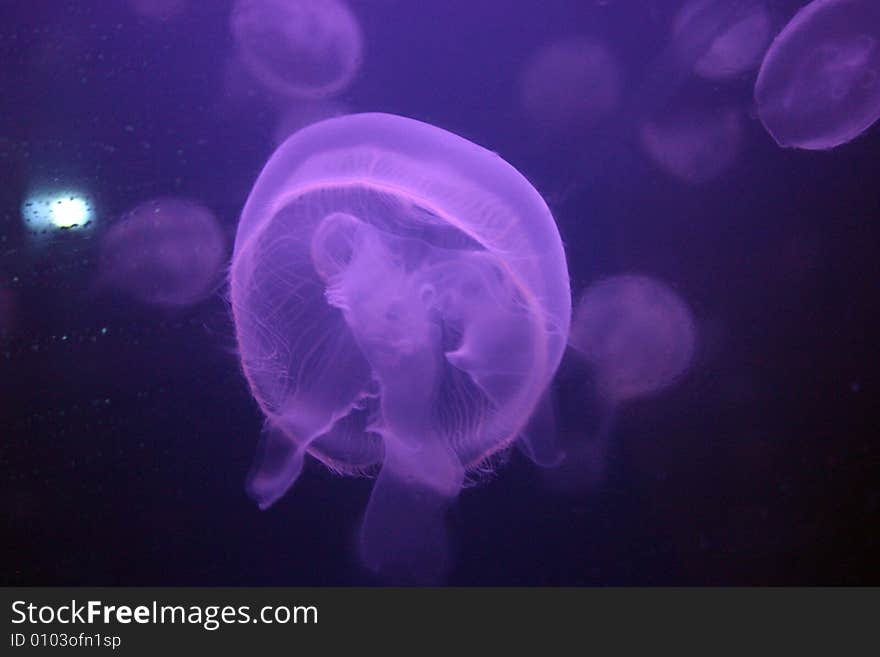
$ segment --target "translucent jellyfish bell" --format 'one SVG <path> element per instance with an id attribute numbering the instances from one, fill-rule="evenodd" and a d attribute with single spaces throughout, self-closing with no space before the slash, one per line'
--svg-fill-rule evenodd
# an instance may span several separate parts
<path id="1" fill-rule="evenodd" d="M 341 0 L 236 0 L 231 17 L 231 29 L 244 63 L 255 77 L 275 92 L 294 97 L 319 98 L 341 92 L 352 80 L 361 65 L 363 42 L 360 26 L 348 6 Z"/>
<path id="2" fill-rule="evenodd" d="M 640 130 L 640 142 L 643 149 L 656 165 L 668 174 L 688 184 L 701 184 L 718 177 L 734 163 L 740 152 L 743 133 L 741 113 L 733 108 L 723 108 L 710 110 L 693 110 L 670 112 L 643 124 Z"/>
<path id="3" fill-rule="evenodd" d="M 622 85 L 620 68 L 616 60 L 606 47 L 598 41 L 582 37 L 573 37 L 554 42 L 538 51 L 527 64 L 523 74 L 521 86 L 521 102 L 527 113 L 538 121 L 556 129 L 565 129 L 587 126 L 592 122 L 611 113 L 619 103 Z"/>
<path id="4" fill-rule="evenodd" d="M 850 141 L 868 129 L 880 116 L 880 4 L 873 0 L 814 0 L 796 14 L 772 43 L 763 61 L 755 88 L 758 115 L 767 130 L 780 146 L 816 150 L 830 149 Z"/>
<path id="5" fill-rule="evenodd" d="M 678 382 L 691 365 L 695 351 L 697 334 L 692 314 L 685 302 L 664 283 L 644 275 L 622 275 L 605 279 L 591 286 L 580 299 L 572 324 L 569 344 L 590 366 L 594 375 L 602 406 L 599 427 L 595 435 L 587 438 L 580 447 L 568 452 L 568 457 L 575 467 L 581 465 L 592 471 L 601 470 L 602 465 L 594 462 L 598 456 L 604 458 L 608 451 L 608 441 L 621 403 L 658 394 Z"/>
<path id="6" fill-rule="evenodd" d="M 570 311 L 568 275 L 560 237 L 546 204 L 528 182 L 499 156 L 441 129 L 406 118 L 381 114 L 358 114 L 322 121 L 295 134 L 274 153 L 254 186 L 239 223 L 230 275 L 231 300 L 243 369 L 268 422 L 248 488 L 263 509 L 281 497 L 297 478 L 306 452 L 341 474 L 370 473 L 381 467 L 361 528 L 360 554 L 367 566 L 397 579 L 430 580 L 440 576 L 447 565 L 444 514 L 470 471 L 488 467 L 489 458 L 518 438 L 557 367 L 567 340 Z"/>
<path id="7" fill-rule="evenodd" d="M 616 403 L 658 393 L 678 380 L 688 367 L 693 357 L 696 333 L 691 312 L 677 294 L 663 283 L 644 275 L 623 275 L 605 279 L 590 287 L 579 302 L 571 330 L 570 345 L 586 358 L 595 369 L 600 389 L 609 402 Z"/>
<path id="8" fill-rule="evenodd" d="M 714 34 L 704 42 L 702 49 L 694 64 L 694 72 L 704 78 L 715 80 L 737 76 L 757 67 L 771 37 L 772 22 L 766 7 L 761 2 L 745 2 L 738 8 L 728 0 L 693 0 L 683 6 L 676 17 L 673 30 L 673 38 L 678 40 L 691 38 L 694 24 L 714 24 Z M 707 12 L 716 16 L 706 16 Z"/>
<path id="9" fill-rule="evenodd" d="M 184 199 L 170 198 L 157 198 L 141 204 L 129 212 L 109 229 L 101 241 L 101 275 L 100 284 L 122 290 L 142 302 L 158 306 L 179 307 L 190 305 L 203 299 L 214 289 L 219 280 L 226 252 L 225 239 L 212 213 L 198 203 Z"/>

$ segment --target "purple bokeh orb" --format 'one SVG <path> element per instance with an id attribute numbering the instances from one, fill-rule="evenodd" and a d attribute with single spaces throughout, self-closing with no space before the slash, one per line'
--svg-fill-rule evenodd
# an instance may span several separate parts
<path id="1" fill-rule="evenodd" d="M 536 189 L 499 156 L 444 130 L 407 118 L 383 114 L 355 114 L 316 123 L 296 133 L 271 156 L 251 192 L 239 223 L 230 275 L 231 301 L 243 371 L 268 421 L 248 490 L 263 509 L 281 497 L 299 476 L 306 452 L 339 473 L 379 473 L 361 529 L 361 558 L 371 569 L 403 579 L 431 580 L 446 568 L 443 514 L 449 501 L 456 497 L 468 472 L 486 468 L 490 457 L 518 437 L 555 372 L 566 344 L 570 315 L 570 296 L 564 251 L 552 216 Z"/>
<path id="2" fill-rule="evenodd" d="M 769 133 L 780 146 L 814 150 L 830 149 L 850 141 L 864 132 L 880 117 L 880 4 L 876 0 L 814 0 L 796 14 L 772 43 L 761 66 L 755 89 L 758 116 Z"/>
<path id="3" fill-rule="evenodd" d="M 521 103 L 527 114 L 540 123 L 554 129 L 564 130 L 588 127 L 597 120 L 610 114 L 619 104 L 622 85 L 622 77 L 619 65 L 606 46 L 595 40 L 583 37 L 570 37 L 547 45 L 534 54 L 524 69 L 521 85 Z"/>
<path id="4" fill-rule="evenodd" d="M 602 280 L 590 286 L 579 301 L 571 327 L 570 345 L 592 365 L 601 395 L 612 405 L 628 400 L 649 396 L 660 392 L 679 380 L 689 367 L 694 356 L 697 334 L 692 313 L 684 301 L 666 284 L 645 275 L 619 275 Z"/>
<path id="5" fill-rule="evenodd" d="M 340 92 L 352 81 L 361 65 L 363 46 L 363 37 L 359 23 L 343 0 L 236 0 L 231 17 L 231 28 L 242 60 L 248 69 L 257 79 L 274 92 L 293 97 L 310 98 L 326 97 Z"/>
<path id="6" fill-rule="evenodd" d="M 770 15 L 763 3 L 746 3 L 741 10 L 730 12 L 730 3 L 721 4 L 716 0 L 693 0 L 683 6 L 675 18 L 672 37 L 677 40 L 688 38 L 689 28 L 697 22 L 706 23 L 710 20 L 703 13 L 712 12 L 720 15 L 713 36 L 707 40 L 708 45 L 694 63 L 694 72 L 701 77 L 712 80 L 724 79 L 740 75 L 757 67 L 771 37 L 772 23 Z"/>
<path id="7" fill-rule="evenodd" d="M 220 280 L 226 252 L 226 241 L 214 215 L 205 207 L 194 201 L 176 198 L 157 198 L 137 206 L 108 229 L 101 242 L 101 279 L 104 284 L 123 291 L 142 302 L 171 308 L 188 306 L 202 300 L 214 290 Z"/>
<path id="8" fill-rule="evenodd" d="M 743 136 L 742 115 L 738 110 L 731 108 L 715 108 L 710 110 L 680 110 L 665 113 L 661 116 L 643 124 L 640 130 L 640 142 L 644 151 L 657 166 L 669 175 L 687 184 L 699 185 L 716 178 L 729 169 L 740 153 Z"/>

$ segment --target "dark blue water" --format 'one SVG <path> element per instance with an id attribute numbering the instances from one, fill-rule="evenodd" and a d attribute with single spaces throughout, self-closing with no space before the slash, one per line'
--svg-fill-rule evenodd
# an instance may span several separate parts
<path id="1" fill-rule="evenodd" d="M 661 95 L 671 24 L 678 3 L 641 1 L 350 0 L 364 34 L 364 63 L 352 84 L 334 99 L 349 110 L 397 113 L 432 123 L 500 153 L 545 196 L 564 241 L 575 299 L 599 277 L 641 272 L 672 285 L 692 309 L 701 339 L 690 371 L 675 388 L 621 406 L 602 481 L 572 494 L 560 493 L 517 451 L 481 486 L 465 489 L 449 516 L 455 557 L 452 584 L 877 584 L 880 533 L 878 330 L 880 326 L 880 195 L 877 180 L 880 129 L 829 153 L 779 149 L 751 109 L 754 72 L 720 84 L 674 74 Z M 351 545 L 372 484 L 369 479 L 338 477 L 311 460 L 295 491 L 266 512 L 259 512 L 243 488 L 263 419 L 240 370 L 225 289 L 219 283 L 202 302 L 174 311 L 136 303 L 99 287 L 99 247 L 104 231 L 135 205 L 162 195 L 194 198 L 214 212 L 231 247 L 238 216 L 253 182 L 272 151 L 280 104 L 253 79 L 236 74 L 227 0 L 191 1 L 181 14 L 162 21 L 140 16 L 124 2 L 36 0 L 0 5 L 0 284 L 4 316 L 0 344 L 0 584 L 350 584 L 378 582 L 358 564 Z M 518 98 L 521 73 L 533 51 L 558 37 L 586 34 L 608 45 L 620 62 L 623 88 L 617 112 L 559 136 L 527 117 Z M 639 108 L 675 101 L 739 107 L 744 117 L 740 154 L 723 174 L 701 185 L 686 184 L 660 171 L 638 147 Z M 88 229 L 34 237 L 22 221 L 22 204 L 40 190 L 61 187 L 89 196 L 94 222 Z M 584 368 L 567 355 L 554 382 L 560 432 L 593 432 L 599 412 Z M 778 21 L 787 21 L 800 2 L 769 2 Z"/>

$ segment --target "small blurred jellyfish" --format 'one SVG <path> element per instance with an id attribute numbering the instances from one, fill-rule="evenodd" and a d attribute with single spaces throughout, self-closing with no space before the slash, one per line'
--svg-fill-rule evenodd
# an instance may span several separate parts
<path id="1" fill-rule="evenodd" d="M 320 98 L 338 93 L 350 84 L 360 67 L 362 58 L 363 40 L 360 26 L 348 6 L 341 0 L 236 0 L 231 17 L 231 27 L 242 61 L 250 72 L 263 84 L 274 92 L 287 96 L 305 98 Z"/>
<path id="2" fill-rule="evenodd" d="M 224 236 L 213 214 L 203 206 L 190 200 L 173 198 L 157 198 L 139 205 L 124 216 L 107 231 L 101 242 L 101 284 L 121 290 L 144 303 L 172 308 L 188 306 L 202 300 L 214 290 L 220 279 L 226 251 Z"/>
<path id="3" fill-rule="evenodd" d="M 248 485 L 249 493 L 264 510 L 286 493 L 300 475 L 306 452 L 339 474 L 378 474 L 359 532 L 359 552 L 366 567 L 398 582 L 438 581 L 450 567 L 445 525 L 446 510 L 470 475 L 488 470 L 497 454 L 518 439 L 554 374 L 566 344 L 570 318 L 570 295 L 565 257 L 555 222 L 542 198 L 520 174 L 497 155 L 444 130 L 411 119 L 385 114 L 355 114 L 316 123 L 292 135 L 268 161 L 248 198 L 238 227 L 230 276 L 231 303 L 243 370 L 267 421 Z M 526 451 L 542 454 L 540 444 Z"/>
<path id="4" fill-rule="evenodd" d="M 138 15 L 152 20 L 163 21 L 169 20 L 178 16 L 186 9 L 187 4 L 187 0 L 129 0 L 132 8 Z"/>
<path id="5" fill-rule="evenodd" d="M 695 353 L 697 334 L 692 313 L 683 300 L 664 283 L 645 275 L 619 275 L 602 280 L 592 285 L 582 296 L 575 312 L 570 332 L 569 345 L 592 369 L 601 405 L 599 427 L 595 435 L 587 437 L 576 447 L 566 450 L 566 461 L 561 467 L 570 471 L 583 468 L 583 476 L 589 479 L 600 477 L 608 451 L 610 437 L 620 404 L 633 400 L 656 395 L 677 383 L 689 368 Z"/>
<path id="6" fill-rule="evenodd" d="M 288 107 L 283 111 L 274 131 L 273 140 L 276 147 L 280 146 L 287 138 L 304 127 L 325 119 L 337 117 L 349 113 L 347 108 L 343 104 L 333 101 L 320 101 L 302 101 Z"/>
<path id="7" fill-rule="evenodd" d="M 59 190 L 42 190 L 28 196 L 22 204 L 22 216 L 26 229 L 33 235 L 50 235 L 59 231 L 79 231 L 91 228 L 95 217 L 91 199 L 86 195 L 78 191 L 65 189 Z"/>
<path id="8" fill-rule="evenodd" d="M 526 65 L 521 81 L 521 103 L 526 112 L 534 119 L 552 129 L 565 130 L 587 127 L 595 121 L 610 114 L 618 105 L 621 93 L 622 79 L 620 68 L 615 58 L 604 45 L 591 39 L 580 37 L 571 37 L 553 43 L 539 50 Z"/>
<path id="9" fill-rule="evenodd" d="M 796 14 L 772 43 L 761 66 L 755 89 L 758 116 L 769 133 L 780 146 L 814 150 L 830 149 L 850 141 L 866 131 L 880 116 L 880 4 L 875 0 L 814 0 Z"/>
<path id="10" fill-rule="evenodd" d="M 665 112 L 663 116 L 644 123 L 640 130 L 640 142 L 644 151 L 660 169 L 683 182 L 695 185 L 702 184 L 717 177 L 729 169 L 739 155 L 743 136 L 742 114 L 731 107 L 717 110 Z"/>
<path id="11" fill-rule="evenodd" d="M 724 79 L 740 75 L 757 67 L 771 38 L 772 23 L 770 15 L 763 3 L 757 2 L 740 3 L 740 7 L 726 0 L 723 4 L 716 0 L 693 0 L 683 6 L 675 18 L 673 30 L 673 40 L 689 39 L 696 24 L 713 24 L 711 36 L 704 40 L 693 67 L 694 72 L 701 77 L 712 80 Z"/>

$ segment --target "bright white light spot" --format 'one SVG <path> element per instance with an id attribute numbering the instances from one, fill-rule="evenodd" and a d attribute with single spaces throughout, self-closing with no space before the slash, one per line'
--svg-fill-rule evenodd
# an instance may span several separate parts
<path id="1" fill-rule="evenodd" d="M 70 197 L 57 200 L 51 207 L 51 221 L 54 226 L 61 228 L 68 228 L 83 224 L 88 220 L 89 212 L 88 206 L 84 199 L 76 197 Z"/>
<path id="2" fill-rule="evenodd" d="M 32 231 L 39 233 L 47 233 L 59 230 L 82 229 L 89 225 L 93 218 L 93 211 L 90 201 L 86 196 L 69 190 L 48 192 L 44 191 L 33 194 L 25 200 L 22 206 L 22 216 L 26 226 Z"/>

